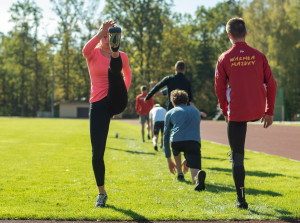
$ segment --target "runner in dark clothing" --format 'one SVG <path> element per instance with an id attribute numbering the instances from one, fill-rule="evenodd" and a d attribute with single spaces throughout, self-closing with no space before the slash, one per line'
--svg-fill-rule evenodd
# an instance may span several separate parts
<path id="1" fill-rule="evenodd" d="M 253 48 L 247 45 L 245 41 L 246 31 L 245 22 L 240 18 L 233 18 L 228 21 L 226 28 L 229 38 L 232 44 L 232 48 L 222 54 L 217 63 L 215 79 L 215 91 L 223 114 L 228 125 L 228 138 L 232 154 L 232 168 L 233 176 L 237 193 L 237 198 L 236 207 L 247 209 L 248 205 L 245 198 L 245 192 L 244 183 L 245 179 L 244 158 L 244 149 L 247 126 L 247 122 L 262 119 L 261 121 L 264 122 L 264 129 L 272 125 L 276 92 L 276 83 L 265 55 Z"/>
<path id="2" fill-rule="evenodd" d="M 193 98 L 192 95 L 192 91 L 190 81 L 186 78 L 184 74 L 186 70 L 185 64 L 183 61 L 179 61 L 175 64 L 175 68 L 176 74 L 163 78 L 160 82 L 155 85 L 147 95 L 145 99 L 145 100 L 149 100 L 152 96 L 162 88 L 167 85 L 168 93 L 167 91 L 168 99 L 168 105 L 167 110 L 169 110 L 173 108 L 173 106 L 170 100 L 170 94 L 172 91 L 177 89 L 186 91 L 188 94 L 189 99 L 189 103 L 187 104 L 190 104 Z"/>

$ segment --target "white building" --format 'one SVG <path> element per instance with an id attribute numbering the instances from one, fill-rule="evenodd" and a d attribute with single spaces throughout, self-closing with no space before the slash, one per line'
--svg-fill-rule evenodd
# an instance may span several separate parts
<path id="1" fill-rule="evenodd" d="M 89 108 L 90 104 L 88 103 L 79 102 L 76 102 L 72 103 L 61 103 L 59 106 L 59 117 L 62 118 L 89 118 Z"/>

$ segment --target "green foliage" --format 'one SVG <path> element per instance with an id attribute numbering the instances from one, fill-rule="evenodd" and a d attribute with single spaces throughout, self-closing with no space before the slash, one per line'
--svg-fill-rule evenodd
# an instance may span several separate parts
<path id="1" fill-rule="evenodd" d="M 198 8 L 195 19 L 187 24 L 193 24 L 188 26 L 189 34 L 189 43 L 190 59 L 187 64 L 191 67 L 191 72 L 188 73 L 193 85 L 193 90 L 195 97 L 195 103 L 198 108 L 208 113 L 208 117 L 211 118 L 215 115 L 215 111 L 217 103 L 217 99 L 214 92 L 214 75 L 216 62 L 219 56 L 230 47 L 230 45 L 225 28 L 227 22 L 233 15 L 240 17 L 242 13 L 239 4 L 234 2 L 230 4 L 226 2 L 217 4 L 215 8 L 207 9 L 203 7 Z M 186 27 L 185 24 L 182 28 Z"/>
<path id="2" fill-rule="evenodd" d="M 136 96 L 140 92 L 139 90 L 140 86 L 144 84 L 148 85 L 151 79 L 152 80 L 158 77 L 157 76 L 162 74 L 162 67 L 168 65 L 158 66 L 163 57 L 163 50 L 167 48 L 162 42 L 163 40 L 163 35 L 165 27 L 165 22 L 170 14 L 170 4 L 164 0 L 137 0 L 119 1 L 107 0 L 104 12 L 109 19 L 113 19 L 119 25 L 123 28 L 122 37 L 125 41 L 122 45 L 122 50 L 129 55 L 132 72 L 134 76 L 129 94 L 129 100 L 133 102 Z"/>
<path id="3" fill-rule="evenodd" d="M 266 54 L 278 85 L 284 87 L 284 98 L 288 119 L 294 115 L 300 112 L 300 77 L 299 73 L 300 69 L 299 59 L 300 55 L 300 48 L 299 41 L 300 29 L 298 17 L 300 11 L 300 2 L 293 0 L 284 1 L 282 0 L 273 1 L 269 0 L 252 0 L 246 7 L 244 13 L 244 18 L 248 21 L 253 21 L 247 24 L 248 33 L 247 38 L 247 42 L 254 47 Z M 297 10 L 298 15 L 295 14 Z"/>
<path id="4" fill-rule="evenodd" d="M 43 45 L 38 39 L 39 20 L 41 19 L 41 10 L 34 2 L 27 0 L 13 4 L 10 9 L 11 15 L 11 21 L 15 24 L 8 36 L 2 36 L 0 44 L 1 46 L 1 55 L 2 65 L 0 69 L 1 71 L 1 79 L 0 84 L 2 93 L 0 97 L 1 108 L 0 115 L 11 115 L 36 116 L 37 111 L 47 106 L 48 103 L 47 98 L 41 96 L 47 95 L 47 72 L 45 73 L 45 67 L 47 67 L 47 60 L 45 60 L 47 54 Z M 46 85 L 39 84 L 46 82 Z"/>
<path id="5" fill-rule="evenodd" d="M 2 35 L 0 39 L 0 115 L 11 115 L 36 116 L 37 112 L 50 109 L 51 79 L 51 54 L 54 53 L 55 89 L 55 104 L 80 100 L 88 101 L 90 93 L 90 81 L 86 62 L 81 51 L 86 42 L 96 34 L 99 27 L 105 19 L 112 19 L 123 28 L 121 46 L 121 50 L 128 54 L 133 77 L 129 94 L 129 107 L 134 106 L 136 95 L 140 93 L 140 85 L 148 85 L 150 80 L 156 82 L 160 81 L 163 77 L 173 74 L 176 61 L 183 60 L 187 65 L 186 75 L 192 83 L 194 102 L 199 109 L 207 113 L 210 118 L 214 116 L 217 104 L 217 100 L 214 91 L 214 73 L 217 60 L 222 53 L 231 47 L 225 28 L 227 21 L 232 17 L 241 17 L 245 18 L 248 34 L 246 40 L 249 45 L 254 47 L 266 54 L 279 87 L 284 87 L 284 97 L 286 109 L 286 119 L 290 119 L 294 114 L 300 113 L 300 62 L 300 45 L 299 41 L 300 27 L 298 16 L 300 12 L 300 4 L 298 0 L 258 0 L 232 1 L 222 2 L 211 8 L 198 7 L 195 15 L 172 13 L 172 0 L 107 0 L 103 13 L 99 16 L 98 9 L 99 1 L 69 0 L 51 0 L 54 11 L 59 19 L 58 29 L 54 37 L 61 39 L 55 47 L 50 45 L 47 39 L 39 38 L 38 33 L 40 29 L 39 20 L 42 14 L 40 9 L 33 0 L 24 0 L 13 4 L 10 11 L 11 15 L 12 29 L 8 35 Z M 155 101 L 165 105 L 166 99 L 162 97 L 156 97 Z M 131 115 L 136 113 L 131 109 Z"/>
<path id="6" fill-rule="evenodd" d="M 239 210 L 233 207 L 236 195 L 231 172 L 231 165 L 226 154 L 230 147 L 202 141 L 202 167 L 207 172 L 206 185 L 206 190 L 200 193 L 193 190 L 190 173 L 186 174 L 186 182 L 180 182 L 168 171 L 167 162 L 162 151 L 155 152 L 150 140 L 142 144 L 140 126 L 117 121 L 111 122 L 105 154 L 106 172 L 106 190 L 108 194 L 107 208 L 100 209 L 94 207 L 94 201 L 98 191 L 95 181 L 91 161 L 91 148 L 89 134 L 89 120 L 39 119 L 1 119 L 0 121 L 0 168 L 5 171 L 0 171 L 0 219 L 40 219 L 63 220 L 147 220 L 151 221 L 164 220 L 282 220 L 299 219 L 299 211 L 300 175 L 298 170 L 300 166 L 299 162 L 260 153 L 246 152 L 245 166 L 246 170 L 246 195 L 250 210 Z M 116 132 L 120 133 L 118 140 L 114 137 Z"/>

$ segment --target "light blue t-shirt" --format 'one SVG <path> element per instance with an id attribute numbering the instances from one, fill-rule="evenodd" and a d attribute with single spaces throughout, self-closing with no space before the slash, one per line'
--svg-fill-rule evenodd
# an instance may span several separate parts
<path id="1" fill-rule="evenodd" d="M 166 158 L 169 158 L 171 155 L 170 146 L 170 142 L 189 141 L 195 141 L 201 143 L 200 134 L 200 124 L 201 118 L 199 110 L 193 106 L 180 105 L 175 107 L 168 111 L 165 117 L 164 130 L 164 134 L 163 138 Z"/>

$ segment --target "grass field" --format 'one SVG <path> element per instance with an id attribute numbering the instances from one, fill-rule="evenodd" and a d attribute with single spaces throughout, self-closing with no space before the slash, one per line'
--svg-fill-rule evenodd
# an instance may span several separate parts
<path id="1" fill-rule="evenodd" d="M 245 167 L 246 171 L 246 197 L 249 204 L 249 210 L 239 210 L 233 207 L 236 196 L 232 178 L 231 167 L 227 157 L 228 147 L 202 141 L 202 157 L 203 169 L 207 172 L 206 185 L 206 191 L 200 193 L 193 190 L 190 174 L 186 175 L 186 182 L 178 182 L 175 176 L 170 174 L 162 151 L 155 152 L 150 141 L 142 144 L 139 126 L 112 120 L 105 154 L 106 168 L 106 187 L 108 195 L 107 208 L 94 208 L 94 202 L 97 192 L 91 162 L 91 147 L 89 137 L 89 120 L 39 119 L 12 119 L 0 118 L 0 219 L 34 219 L 101 220 L 220 220 L 237 219 L 278 220 L 299 219 L 300 203 L 300 163 L 283 158 L 246 151 Z M 119 139 L 114 138 L 116 132 L 119 132 Z"/>

